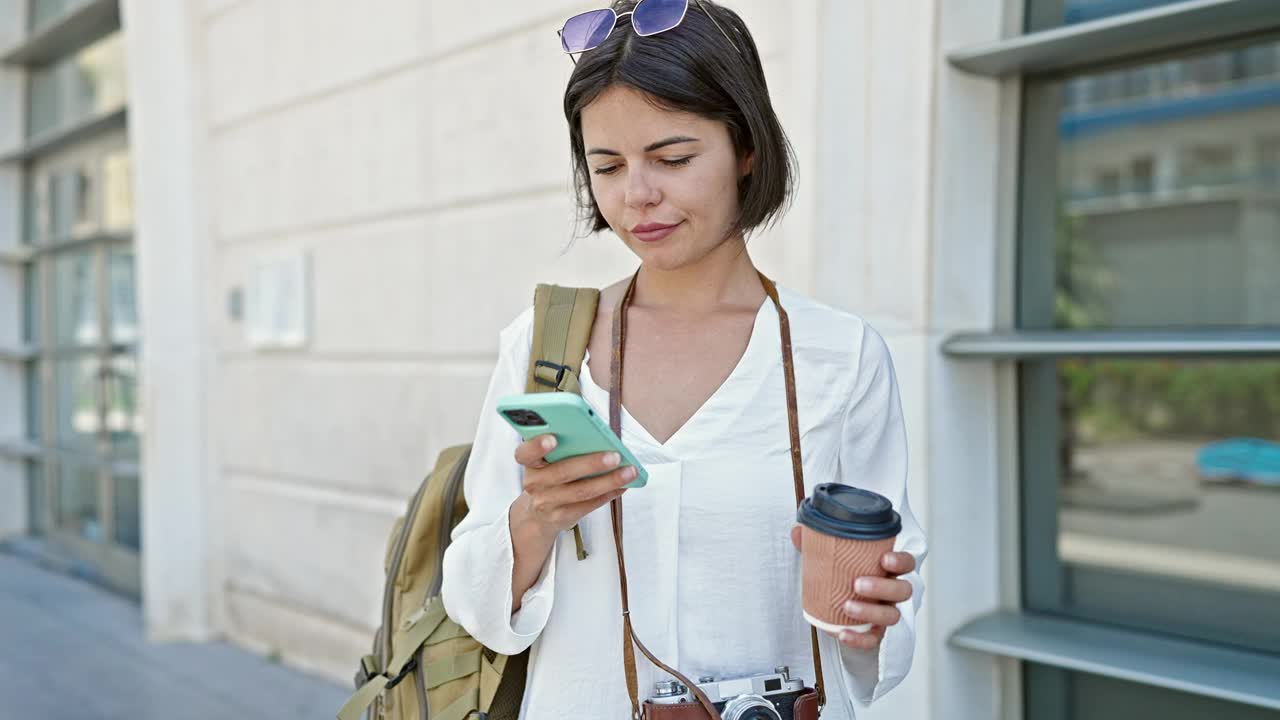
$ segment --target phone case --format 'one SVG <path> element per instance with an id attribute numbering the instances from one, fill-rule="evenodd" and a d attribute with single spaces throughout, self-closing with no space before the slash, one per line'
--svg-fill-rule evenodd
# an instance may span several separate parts
<path id="1" fill-rule="evenodd" d="M 612 451 L 618 452 L 621 458 L 621 466 L 635 466 L 638 471 L 637 477 L 627 488 L 640 488 L 647 484 L 648 475 L 646 471 L 606 424 L 579 395 L 567 392 L 549 392 L 516 395 L 499 399 L 497 412 L 526 440 L 545 434 L 554 434 L 557 439 L 557 447 L 547 455 L 546 459 L 553 462 L 565 458 L 585 454 Z M 521 411 L 536 413 L 546 422 L 539 424 L 521 424 L 507 414 L 514 411 L 518 416 Z"/>

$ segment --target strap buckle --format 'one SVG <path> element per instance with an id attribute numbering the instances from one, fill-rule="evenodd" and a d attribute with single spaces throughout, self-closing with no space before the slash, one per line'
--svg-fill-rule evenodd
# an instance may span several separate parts
<path id="1" fill-rule="evenodd" d="M 566 373 L 570 370 L 567 366 L 543 360 L 539 360 L 535 362 L 534 375 L 534 381 L 541 385 L 553 388 L 559 389 Z M 544 367 L 552 370 L 556 373 L 554 381 L 545 378 L 537 371 Z"/>
<path id="2" fill-rule="evenodd" d="M 384 673 L 383 676 L 388 678 L 388 682 L 383 690 L 390 690 L 394 688 L 399 684 L 410 674 L 416 670 L 418 666 L 418 662 L 416 656 L 406 663 L 398 674 L 394 678 Z"/>

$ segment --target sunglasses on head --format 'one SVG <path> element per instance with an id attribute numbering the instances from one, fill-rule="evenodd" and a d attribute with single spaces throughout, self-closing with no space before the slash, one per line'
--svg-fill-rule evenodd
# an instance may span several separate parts
<path id="1" fill-rule="evenodd" d="M 558 32 L 560 36 L 562 48 L 577 64 L 576 55 L 600 46 L 616 27 L 618 20 L 631 15 L 631 25 L 638 36 L 647 37 L 671 30 L 680 25 L 688 11 L 690 0 L 642 0 L 630 11 L 619 14 L 610 8 L 586 12 L 571 17 Z M 706 8 L 700 0 L 693 0 L 734 47 L 738 47 Z"/>

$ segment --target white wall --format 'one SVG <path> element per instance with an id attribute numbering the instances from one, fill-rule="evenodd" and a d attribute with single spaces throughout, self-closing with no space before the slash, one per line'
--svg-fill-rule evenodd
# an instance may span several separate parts
<path id="1" fill-rule="evenodd" d="M 217 495 L 208 466 L 209 426 L 207 415 L 210 338 L 205 317 L 208 265 L 202 158 L 200 79 L 197 74 L 199 42 L 189 3 L 124 0 L 122 8 L 130 89 L 129 129 L 135 200 L 135 249 L 139 314 L 144 336 L 140 349 L 141 397 L 147 430 L 142 442 L 142 591 L 147 632 L 154 639 L 205 639 L 215 634 L 217 587 L 213 573 L 217 558 L 215 526 Z"/>

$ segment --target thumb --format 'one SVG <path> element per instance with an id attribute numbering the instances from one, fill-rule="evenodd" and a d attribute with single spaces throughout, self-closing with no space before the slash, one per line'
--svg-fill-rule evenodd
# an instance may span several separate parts
<path id="1" fill-rule="evenodd" d="M 798 524 L 791 529 L 790 535 L 791 541 L 797 551 L 801 551 L 801 529 Z"/>

